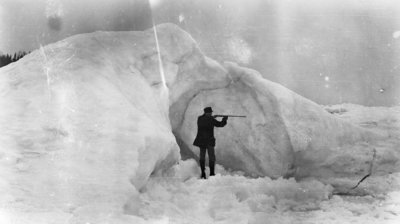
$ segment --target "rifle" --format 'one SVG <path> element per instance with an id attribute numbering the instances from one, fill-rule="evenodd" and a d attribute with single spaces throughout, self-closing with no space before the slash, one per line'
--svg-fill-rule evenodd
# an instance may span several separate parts
<path id="1" fill-rule="evenodd" d="M 239 115 L 213 115 L 214 118 L 221 117 L 239 117 L 244 118 L 247 116 Z"/>

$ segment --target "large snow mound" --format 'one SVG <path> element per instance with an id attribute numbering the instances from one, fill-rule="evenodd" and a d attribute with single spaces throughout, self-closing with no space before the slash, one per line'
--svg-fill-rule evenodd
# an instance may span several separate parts
<path id="1" fill-rule="evenodd" d="M 159 46 L 155 42 L 155 30 L 151 29 L 143 32 L 99 32 L 77 35 L 47 46 L 33 52 L 17 62 L 1 68 L 0 73 L 0 165 L 2 177 L 0 182 L 1 204 L 9 208 L 15 208 L 15 212 L 23 210 L 47 212 L 51 213 L 84 214 L 89 212 L 120 214 L 129 197 L 135 197 L 151 175 L 163 171 L 180 160 L 179 148 L 172 130 L 181 122 L 186 105 L 195 94 L 204 89 L 219 88 L 228 84 L 230 80 L 222 66 L 203 55 L 192 38 L 175 25 L 165 24 L 156 27 Z"/>
<path id="2" fill-rule="evenodd" d="M 118 32 L 114 33 L 100 32 L 75 36 L 47 46 L 28 55 L 18 62 L 1 69 L 0 80 L 0 150 L 0 161 L 2 176 L 0 184 L 2 195 L 7 195 L 1 202 L 27 205 L 38 208 L 49 209 L 55 206 L 65 211 L 69 211 L 106 202 L 109 207 L 122 208 L 127 199 L 143 186 L 152 173 L 164 170 L 179 161 L 179 148 L 172 133 L 169 117 L 169 98 L 179 97 L 179 91 L 169 94 L 168 88 L 164 87 L 158 66 L 158 59 L 153 30 L 143 32 Z M 190 36 L 173 26 L 158 26 L 158 32 L 167 87 L 179 84 L 177 73 L 179 63 L 192 52 L 199 51 Z M 197 58 L 192 60 L 205 61 L 204 57 L 199 52 Z"/>

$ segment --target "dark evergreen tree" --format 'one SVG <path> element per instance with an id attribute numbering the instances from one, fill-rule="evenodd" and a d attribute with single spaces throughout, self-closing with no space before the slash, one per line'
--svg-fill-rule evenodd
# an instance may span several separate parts
<path id="1" fill-rule="evenodd" d="M 15 52 L 13 56 L 12 54 L 0 55 L 0 67 L 6 66 L 7 65 L 13 62 L 17 61 L 22 58 L 27 54 L 31 52 L 26 53 L 28 52 L 22 51 L 17 52 L 19 53 Z"/>

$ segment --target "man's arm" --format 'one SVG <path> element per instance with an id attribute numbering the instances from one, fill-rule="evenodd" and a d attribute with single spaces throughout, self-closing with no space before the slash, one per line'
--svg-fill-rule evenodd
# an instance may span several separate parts
<path id="1" fill-rule="evenodd" d="M 228 117 L 224 116 L 226 117 L 223 117 L 222 121 L 219 121 L 214 118 L 213 117 L 214 122 L 214 126 L 217 127 L 224 127 L 227 123 L 227 121 Z"/>

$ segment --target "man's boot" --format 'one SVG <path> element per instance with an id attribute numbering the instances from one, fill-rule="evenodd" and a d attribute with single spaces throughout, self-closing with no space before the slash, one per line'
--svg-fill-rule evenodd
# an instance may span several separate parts
<path id="1" fill-rule="evenodd" d="M 208 148 L 209 162 L 210 172 L 210 176 L 214 176 L 215 174 L 215 165 L 216 159 L 215 154 L 214 147 L 210 147 Z"/>
<path id="2" fill-rule="evenodd" d="M 215 176 L 215 161 L 210 161 L 209 167 L 210 169 L 210 176 Z"/>
<path id="3" fill-rule="evenodd" d="M 205 160 L 200 160 L 201 175 L 201 179 L 206 179 L 205 168 Z"/>

